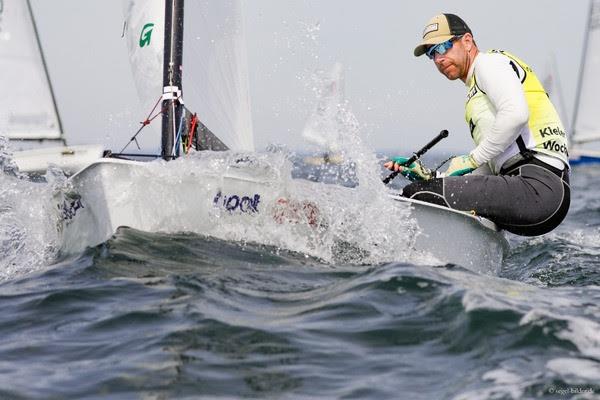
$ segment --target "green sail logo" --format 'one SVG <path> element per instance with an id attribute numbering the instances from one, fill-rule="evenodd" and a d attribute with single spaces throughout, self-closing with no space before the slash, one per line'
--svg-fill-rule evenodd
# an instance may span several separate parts
<path id="1" fill-rule="evenodd" d="M 154 23 L 146 23 L 142 29 L 139 41 L 139 47 L 143 47 L 150 44 L 152 32 L 153 31 Z"/>

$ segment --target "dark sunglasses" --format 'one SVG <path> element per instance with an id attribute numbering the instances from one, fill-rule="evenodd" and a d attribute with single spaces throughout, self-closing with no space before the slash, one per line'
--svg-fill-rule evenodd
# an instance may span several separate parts
<path id="1" fill-rule="evenodd" d="M 446 41 L 432 46 L 427 50 L 425 54 L 430 58 L 428 59 L 434 59 L 436 53 L 443 55 L 449 50 L 453 47 L 453 42 L 459 39 L 463 36 L 461 35 L 462 36 L 457 36 L 450 39 Z"/>

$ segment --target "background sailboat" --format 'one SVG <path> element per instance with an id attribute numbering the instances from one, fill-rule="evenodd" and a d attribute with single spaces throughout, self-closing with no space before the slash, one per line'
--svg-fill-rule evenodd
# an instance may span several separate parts
<path id="1" fill-rule="evenodd" d="M 8 137 L 14 154 L 13 158 L 21 172 L 44 172 L 50 164 L 54 164 L 71 174 L 102 156 L 103 148 L 98 145 L 67 146 L 58 111 L 36 29 L 29 0 L 21 1 L 0 2 L 0 79 L 6 94 L 0 98 L 0 135 Z"/>
<path id="2" fill-rule="evenodd" d="M 570 151 L 570 163 L 574 165 L 585 163 L 595 163 L 600 162 L 600 115 L 598 111 L 600 107 L 600 101 L 598 97 L 600 90 L 600 54 L 597 50 L 600 50 L 600 0 L 591 0 L 588 23 L 586 33 L 579 79 L 577 90 L 573 121 Z"/>

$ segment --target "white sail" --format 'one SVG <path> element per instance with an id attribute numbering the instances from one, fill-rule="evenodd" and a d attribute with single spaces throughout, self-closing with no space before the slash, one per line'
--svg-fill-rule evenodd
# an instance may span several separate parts
<path id="1" fill-rule="evenodd" d="M 248 71 L 243 17 L 241 0 L 186 0 L 185 11 L 183 59 L 183 95 L 186 107 L 191 111 L 197 113 L 200 120 L 232 150 L 253 151 L 254 149 L 248 78 Z"/>
<path id="2" fill-rule="evenodd" d="M 24 0 L 14 0 L 12 1 L 0 1 L 0 71 L 0 85 L 3 89 L 3 94 L 0 98 L 0 135 L 13 139 L 62 139 L 61 128 L 43 58 L 34 25 L 29 2 Z"/>
<path id="3" fill-rule="evenodd" d="M 542 81 L 543 86 L 556 108 L 564 127 L 565 126 L 570 126 L 569 118 L 565 104 L 560 77 L 555 55 L 553 53 L 547 62 L 545 75 Z"/>
<path id="4" fill-rule="evenodd" d="M 340 123 L 338 119 L 339 113 L 345 102 L 343 69 L 341 63 L 336 63 L 328 75 L 324 77 L 318 97 L 318 101 L 316 109 L 307 121 L 301 135 L 310 142 L 330 151 L 338 151 L 339 147 Z"/>
<path id="5" fill-rule="evenodd" d="M 125 34 L 133 77 L 138 93 L 141 110 L 149 114 L 156 105 L 155 113 L 160 111 L 161 104 L 157 104 L 163 92 L 163 60 L 165 1 L 151 0 L 124 0 L 125 24 Z M 155 133 L 160 133 L 160 117 L 157 123 L 153 124 Z"/>
<path id="6" fill-rule="evenodd" d="M 243 18 L 241 0 L 186 0 L 184 12 L 183 68 L 182 73 L 183 100 L 186 108 L 197 115 L 202 123 L 232 150 L 254 151 L 250 104 Z M 150 111 L 162 93 L 163 76 L 164 18 L 164 1 L 152 0 L 126 0 L 127 41 L 133 73 L 143 107 Z M 146 39 L 151 41 L 144 45 Z"/>
<path id="7" fill-rule="evenodd" d="M 572 141 L 575 145 L 590 141 L 596 141 L 600 140 L 600 114 L 597 112 L 600 107 L 600 101 L 597 94 L 600 93 L 600 76 L 597 71 L 600 71 L 600 36 L 600 0 L 592 0 L 590 11 L 586 44 L 584 51 L 584 60 L 581 70 L 581 74 L 574 120 Z"/>

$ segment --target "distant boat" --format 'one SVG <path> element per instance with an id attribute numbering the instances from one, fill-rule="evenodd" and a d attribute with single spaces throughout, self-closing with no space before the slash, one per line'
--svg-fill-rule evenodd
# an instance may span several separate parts
<path id="1" fill-rule="evenodd" d="M 303 162 L 306 164 L 315 166 L 335 164 L 336 165 L 342 164 L 344 161 L 344 157 L 340 154 L 324 152 L 320 155 L 315 155 L 307 156 L 303 158 Z"/>
<path id="2" fill-rule="evenodd" d="M 98 158 L 102 157 L 103 147 L 99 145 L 89 145 L 67 146 L 38 35 L 29 0 L 0 2 L 0 79 L 4 93 L 0 100 L 0 136 L 8 137 L 13 153 L 13 159 L 21 172 L 32 173 L 44 173 L 50 163 L 56 165 L 69 174 L 73 174 Z"/>
<path id="3" fill-rule="evenodd" d="M 590 6 L 579 79 L 576 96 L 573 123 L 571 131 L 570 161 L 571 165 L 600 162 L 600 101 L 598 95 L 600 91 L 600 58 L 597 53 L 600 49 L 600 0 L 590 0 Z"/>

